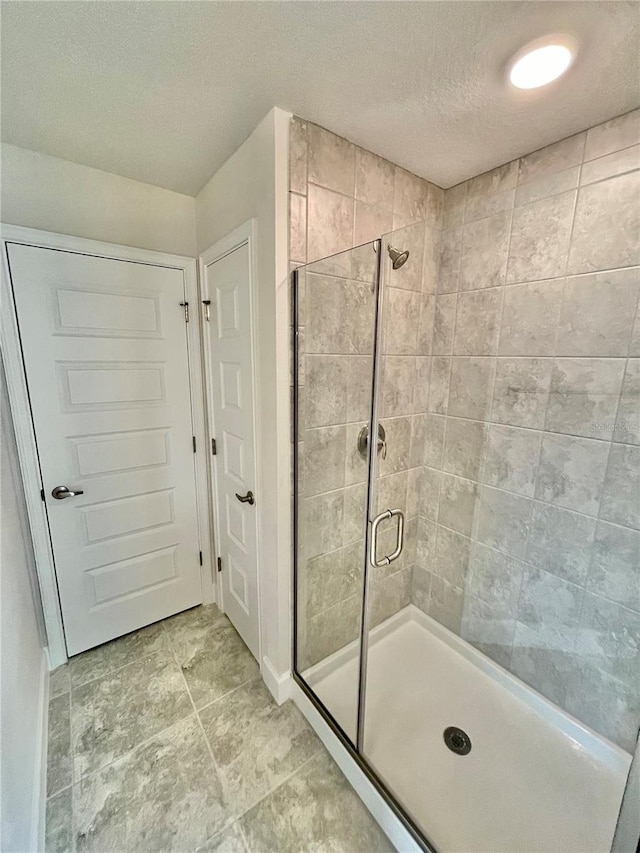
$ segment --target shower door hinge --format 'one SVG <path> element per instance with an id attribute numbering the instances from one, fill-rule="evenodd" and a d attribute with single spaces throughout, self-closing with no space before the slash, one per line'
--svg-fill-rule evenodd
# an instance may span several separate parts
<path id="1" fill-rule="evenodd" d="M 213 456 L 217 455 L 217 448 L 216 439 L 212 437 L 211 442 L 211 450 Z"/>
<path id="2" fill-rule="evenodd" d="M 185 322 L 189 323 L 189 305 L 188 301 L 184 301 L 179 303 L 181 307 L 183 307 L 184 310 Z"/>
<path id="3" fill-rule="evenodd" d="M 192 442 L 193 452 L 196 453 L 196 437 L 194 436 L 192 436 Z"/>
<path id="4" fill-rule="evenodd" d="M 203 564 L 203 554 L 201 550 L 199 552 L 199 563 L 201 567 Z"/>
<path id="5" fill-rule="evenodd" d="M 222 571 L 222 561 L 220 557 L 218 557 L 217 560 L 217 571 L 220 572 Z"/>

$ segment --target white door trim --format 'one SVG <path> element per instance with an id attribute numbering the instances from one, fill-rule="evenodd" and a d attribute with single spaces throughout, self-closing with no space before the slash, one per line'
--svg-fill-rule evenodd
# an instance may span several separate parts
<path id="1" fill-rule="evenodd" d="M 215 600 L 213 581 L 213 545 L 210 521 L 207 452 L 207 437 L 200 325 L 196 320 L 199 296 L 196 259 L 10 225 L 0 224 L 0 240 L 2 244 L 0 345 L 6 373 L 8 395 L 14 420 L 20 467 L 23 482 L 47 633 L 49 661 L 52 670 L 67 661 L 67 654 L 47 518 L 40 495 L 42 485 L 35 434 L 32 421 L 16 312 L 11 284 L 7 250 L 7 243 L 17 243 L 178 269 L 183 272 L 188 302 L 193 307 L 192 320 L 188 325 L 188 354 L 191 383 L 191 409 L 193 428 L 198 449 L 195 464 L 200 546 L 203 554 L 202 583 L 205 604 Z"/>
<path id="2" fill-rule="evenodd" d="M 206 291 L 205 267 L 246 244 L 249 252 L 249 291 L 251 311 L 250 322 L 252 348 L 253 408 L 254 416 L 253 445 L 256 473 L 257 550 L 256 554 L 257 566 L 259 657 L 259 662 L 262 669 L 264 641 L 261 615 L 262 607 L 261 560 L 262 547 L 260 517 L 260 496 L 266 493 L 263 484 L 257 437 L 259 433 L 259 421 L 260 417 L 256 391 L 256 363 L 257 341 L 255 315 L 257 274 L 255 253 L 256 247 L 256 219 L 252 218 L 201 253 L 198 258 L 200 278 L 203 299 L 208 299 L 209 295 Z M 210 360 L 206 355 L 204 361 L 206 382 L 207 420 L 209 426 L 208 445 L 215 436 L 215 425 L 213 415 L 213 393 Z M 219 542 L 220 520 L 214 466 L 211 465 L 211 495 L 215 532 L 215 541 Z M 203 340 L 207 355 L 211 350 L 210 325 L 206 322 L 204 309 L 200 313 L 203 332 Z M 223 600 L 221 577 L 216 573 L 217 600 L 220 604 Z"/>

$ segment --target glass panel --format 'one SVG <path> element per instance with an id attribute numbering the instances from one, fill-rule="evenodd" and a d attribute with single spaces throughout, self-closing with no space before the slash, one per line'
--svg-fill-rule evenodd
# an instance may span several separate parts
<path id="1" fill-rule="evenodd" d="M 354 744 L 356 736 L 360 639 L 366 530 L 367 458 L 358 449 L 359 434 L 368 429 L 372 406 L 373 364 L 377 302 L 378 256 L 373 242 L 304 267 L 297 270 L 298 411 L 296 506 L 297 511 L 296 574 L 296 668 Z"/>
<path id="2" fill-rule="evenodd" d="M 482 264 L 492 257 L 492 232 L 476 228 L 473 249 L 478 266 L 469 269 L 458 293 L 460 228 L 442 232 L 441 264 L 433 276 L 433 250 L 418 240 L 437 241 L 431 229 L 414 225 L 383 240 L 382 257 L 379 376 L 374 419 L 384 430 L 384 440 L 371 471 L 370 522 L 383 510 L 400 509 L 405 517 L 404 548 L 398 560 L 368 569 L 361 744 L 363 755 L 436 849 L 488 851 L 609 850 L 640 722 L 640 622 L 637 613 L 637 491 L 639 459 L 630 439 L 616 440 L 605 416 L 620 393 L 626 360 L 586 358 L 583 338 L 572 345 L 572 320 L 566 319 L 563 342 L 555 345 L 541 317 L 560 311 L 560 300 L 575 312 L 579 293 L 561 281 L 504 285 L 504 274 L 484 279 Z M 376 554 L 379 563 L 396 548 L 398 523 L 393 517 L 379 523 Z M 607 311 L 584 322 L 593 340 L 606 341 Z"/>

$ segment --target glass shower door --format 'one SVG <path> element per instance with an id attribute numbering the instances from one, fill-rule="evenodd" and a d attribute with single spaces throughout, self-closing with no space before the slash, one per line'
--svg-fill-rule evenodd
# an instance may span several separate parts
<path id="1" fill-rule="evenodd" d="M 295 668 L 353 745 L 356 740 L 360 659 L 360 643 L 367 520 L 368 465 L 366 436 L 371 419 L 378 287 L 378 243 L 370 243 L 295 270 L 294 282 L 294 330 L 297 346 L 294 388 L 297 418 L 294 453 L 296 493 Z"/>
<path id="2" fill-rule="evenodd" d="M 423 779 L 412 771 L 417 764 L 429 768 L 429 742 L 435 730 L 427 715 L 428 695 L 413 702 L 424 685 L 414 678 L 416 668 L 425 670 L 413 629 L 413 611 L 415 566 L 429 546 L 425 514 L 430 495 L 425 492 L 425 453 L 433 452 L 433 425 L 428 418 L 428 394 L 431 365 L 431 342 L 435 308 L 434 281 L 423 241 L 431 236 L 420 223 L 382 238 L 377 353 L 375 366 L 373 428 L 378 430 L 377 447 L 371 448 L 368 514 L 370 535 L 365 596 L 358 738 L 359 750 L 381 782 L 402 807 L 424 838 L 431 844 L 431 824 L 422 806 L 426 791 Z M 433 775 L 434 782 L 443 790 L 446 781 Z"/>
<path id="3" fill-rule="evenodd" d="M 598 530 L 606 528 L 565 497 L 562 488 L 580 486 L 580 467 L 562 469 L 569 450 L 606 456 L 605 439 L 575 438 L 594 428 L 585 391 L 569 384 L 570 370 L 589 372 L 586 360 L 544 358 L 522 349 L 528 317 L 512 306 L 527 295 L 516 286 L 465 278 L 464 286 L 441 271 L 434 277 L 424 254 L 412 250 L 410 228 L 382 239 L 378 329 L 372 426 L 380 437 L 371 459 L 368 513 L 371 544 L 366 574 L 358 737 L 359 753 L 420 832 L 436 850 L 511 853 L 515 851 L 609 851 L 638 732 L 639 619 L 601 596 L 602 574 L 624 559 L 619 542 L 598 542 Z M 568 336 L 563 353 L 575 345 Z"/>
<path id="4" fill-rule="evenodd" d="M 438 236 L 418 224 L 366 245 L 296 270 L 294 325 L 298 357 L 294 368 L 295 438 L 295 678 L 344 741 L 422 847 L 440 852 L 609 851 L 638 733 L 637 618 L 590 589 L 595 581 L 616 597 L 628 593 L 615 585 L 615 562 L 628 559 L 622 546 L 598 542 L 598 530 L 612 535 L 613 526 L 563 506 L 564 496 L 551 491 L 550 468 L 561 463 L 568 443 L 601 455 L 604 438 L 580 438 L 560 432 L 559 409 L 574 427 L 584 392 L 567 393 L 558 370 L 582 365 L 518 350 L 531 340 L 518 329 L 529 317 L 510 303 L 528 297 L 522 286 L 470 281 L 463 289 L 447 267 L 447 231 Z M 637 811 L 632 791 L 623 808 L 633 828 Z M 438 238 L 444 241 L 440 267 L 433 260 Z M 579 475 L 578 467 L 565 474 L 565 483 Z M 611 447 L 612 460 L 629 451 Z M 543 282 L 557 294 L 563 283 Z"/>

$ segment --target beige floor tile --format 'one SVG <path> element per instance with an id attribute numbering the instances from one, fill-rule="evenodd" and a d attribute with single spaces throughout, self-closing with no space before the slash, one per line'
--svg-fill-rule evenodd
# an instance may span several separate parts
<path id="1" fill-rule="evenodd" d="M 207 605 L 182 613 L 166 621 L 167 632 L 178 662 L 181 667 L 196 707 L 201 708 L 257 676 L 259 672 L 258 664 L 229 621 L 215 605 Z"/>
<path id="2" fill-rule="evenodd" d="M 331 758 L 326 753 L 319 756 L 261 801 L 240 819 L 240 823 L 251 853 L 299 853 L 303 851 L 329 851 L 337 853 L 390 853 L 393 848 Z"/>
<path id="3" fill-rule="evenodd" d="M 197 719 L 192 715 L 141 745 L 116 762 L 80 782 L 75 789 L 75 839 L 77 853 L 116 851 L 120 853 L 164 853 L 193 851 L 222 829 L 230 818 L 219 779 Z"/>
<path id="4" fill-rule="evenodd" d="M 75 778 L 91 773 L 120 757 L 143 741 L 190 714 L 193 708 L 181 674 L 171 653 L 160 652 L 141 659 L 110 674 L 73 689 L 71 711 Z"/>
<path id="5" fill-rule="evenodd" d="M 157 651 L 166 650 L 168 646 L 167 638 L 163 628 L 163 624 L 159 622 L 151 625 L 85 652 L 71 658 L 68 664 L 72 689 L 92 680 L 103 676 L 119 668 Z"/>
<path id="6" fill-rule="evenodd" d="M 277 705 L 260 679 L 256 679 L 208 706 L 199 713 L 234 814 L 240 815 L 276 787 L 322 749 L 320 741 L 291 701 Z"/>

